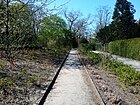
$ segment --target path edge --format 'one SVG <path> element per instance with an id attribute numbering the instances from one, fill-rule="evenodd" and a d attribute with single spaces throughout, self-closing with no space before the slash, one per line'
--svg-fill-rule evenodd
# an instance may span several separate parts
<path id="1" fill-rule="evenodd" d="M 49 85 L 45 92 L 38 105 L 44 105 L 45 101 L 47 98 L 47 97 L 51 90 L 53 86 L 54 85 L 57 78 L 66 60 L 71 50 L 69 50 L 66 55 L 59 67 L 57 71 Z"/>
<path id="2" fill-rule="evenodd" d="M 77 54 L 80 61 L 82 65 L 85 70 L 89 80 L 90 80 L 91 84 L 93 88 L 93 90 L 95 93 L 98 99 L 97 101 L 99 102 L 99 105 L 106 105 L 104 101 L 101 96 L 101 95 L 98 90 L 95 84 L 94 80 L 92 80 L 86 67 L 83 62 L 79 53 L 79 52 L 78 50 Z"/>

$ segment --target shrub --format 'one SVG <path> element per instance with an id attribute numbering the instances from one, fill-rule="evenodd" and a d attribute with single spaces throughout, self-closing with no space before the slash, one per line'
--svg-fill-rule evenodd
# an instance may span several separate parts
<path id="1" fill-rule="evenodd" d="M 97 64 L 101 62 L 101 56 L 98 54 L 91 52 L 88 51 L 86 54 L 92 61 L 92 64 Z"/>
<path id="2" fill-rule="evenodd" d="M 92 64 L 97 64 L 101 62 L 101 56 L 98 54 L 88 51 L 88 50 L 85 44 L 83 44 L 80 46 L 80 50 L 82 53 L 90 58 L 92 62 Z"/>
<path id="3" fill-rule="evenodd" d="M 140 72 L 136 71 L 135 69 L 128 65 L 125 65 L 121 62 L 120 62 L 113 60 L 109 60 L 105 63 L 108 63 L 106 64 L 110 71 L 111 71 L 116 74 L 121 82 L 124 83 L 125 86 L 133 86 L 137 85 L 140 86 Z"/>

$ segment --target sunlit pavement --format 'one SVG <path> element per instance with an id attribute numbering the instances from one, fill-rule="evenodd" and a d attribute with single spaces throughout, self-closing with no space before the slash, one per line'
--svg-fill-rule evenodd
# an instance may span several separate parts
<path id="1" fill-rule="evenodd" d="M 112 59 L 115 59 L 124 63 L 125 64 L 130 65 L 136 69 L 138 71 L 140 71 L 140 61 L 135 60 L 127 58 L 122 57 L 115 55 L 110 55 L 114 58 Z M 95 53 L 100 53 L 109 55 L 109 53 L 106 53 L 98 51 L 92 51 Z"/>
<path id="2" fill-rule="evenodd" d="M 60 70 L 60 75 L 59 75 L 53 88 L 48 96 L 44 105 L 98 105 L 96 104 L 95 103 L 95 99 L 94 94 L 92 90 L 91 82 L 87 77 L 87 75 L 85 71 L 81 65 L 78 59 L 77 52 L 76 50 L 71 50 L 71 51 L 61 71 Z"/>

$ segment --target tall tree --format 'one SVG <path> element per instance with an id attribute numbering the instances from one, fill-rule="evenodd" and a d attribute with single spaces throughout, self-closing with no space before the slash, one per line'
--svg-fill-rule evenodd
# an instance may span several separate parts
<path id="1" fill-rule="evenodd" d="M 115 30 L 114 29 L 115 33 L 114 31 L 115 36 L 118 36 L 119 40 L 120 39 L 132 38 L 133 36 L 132 37 L 133 33 L 132 28 L 134 25 L 135 20 L 134 19 L 134 15 L 135 11 L 134 6 L 130 3 L 132 2 L 128 2 L 127 0 L 117 0 L 116 3 L 114 10 L 113 17 L 112 16 L 113 21 L 112 24 L 114 24 Z"/>

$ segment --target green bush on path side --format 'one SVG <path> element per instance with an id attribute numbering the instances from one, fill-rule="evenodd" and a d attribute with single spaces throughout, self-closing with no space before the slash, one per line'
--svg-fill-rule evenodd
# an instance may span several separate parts
<path id="1" fill-rule="evenodd" d="M 92 64 L 97 64 L 101 62 L 101 58 L 100 54 L 97 54 L 93 52 L 87 50 L 87 47 L 86 49 L 85 45 L 81 46 L 80 45 L 80 50 L 82 53 L 90 58 L 92 62 Z"/>
<path id="2" fill-rule="evenodd" d="M 135 70 L 135 69 L 128 65 L 125 65 L 121 62 L 120 62 L 113 60 L 108 60 L 106 63 L 107 66 L 111 72 L 115 73 L 121 82 L 124 83 L 125 86 L 140 86 L 140 72 Z"/>
<path id="3" fill-rule="evenodd" d="M 140 61 L 140 38 L 136 38 L 132 39 L 122 40 L 117 40 L 109 43 L 109 52 L 113 54 L 118 55 L 129 58 L 133 59 L 138 60 Z"/>

